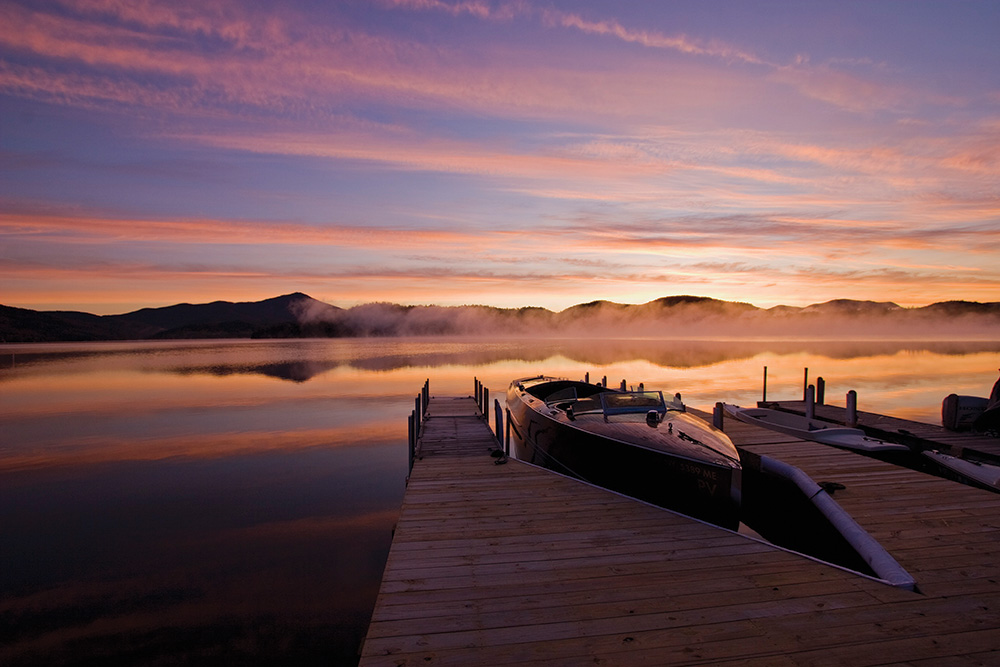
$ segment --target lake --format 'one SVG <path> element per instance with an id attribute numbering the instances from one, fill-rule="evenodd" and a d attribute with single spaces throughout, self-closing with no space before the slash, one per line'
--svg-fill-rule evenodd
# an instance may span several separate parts
<path id="1" fill-rule="evenodd" d="M 687 405 L 709 411 L 717 400 L 749 406 L 761 398 L 764 366 L 769 400 L 802 399 L 804 378 L 825 377 L 827 403 L 843 405 L 847 390 L 857 390 L 859 409 L 939 424 L 941 400 L 949 393 L 988 396 L 1000 366 L 1000 342 L 687 341 L 659 340 L 328 339 L 279 341 L 221 341 L 0 345 L 0 665 L 142 664 L 354 664 L 375 600 L 404 488 L 407 462 L 407 416 L 425 378 L 436 395 L 470 395 L 477 376 L 500 400 L 510 379 L 542 373 L 635 385 L 681 393 Z"/>

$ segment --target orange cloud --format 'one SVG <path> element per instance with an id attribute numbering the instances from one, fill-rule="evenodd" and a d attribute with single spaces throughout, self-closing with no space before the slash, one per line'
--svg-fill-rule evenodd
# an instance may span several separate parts
<path id="1" fill-rule="evenodd" d="M 420 246 L 434 247 L 441 244 L 473 246 L 479 243 L 478 236 L 458 230 L 438 229 L 401 229 L 340 225 L 309 225 L 271 221 L 205 220 L 174 219 L 166 220 L 118 219 L 110 217 L 0 213 L 0 235 L 23 237 L 45 235 L 46 240 L 76 243 L 100 243 L 130 241 L 164 241 L 188 244 L 216 243 L 230 245 L 322 245 L 359 248 L 378 246 L 382 248 L 412 249 Z"/>

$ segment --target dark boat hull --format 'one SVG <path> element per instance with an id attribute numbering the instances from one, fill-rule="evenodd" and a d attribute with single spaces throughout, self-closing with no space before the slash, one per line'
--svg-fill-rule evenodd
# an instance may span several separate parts
<path id="1" fill-rule="evenodd" d="M 736 529 L 739 523 L 739 469 L 684 457 L 591 433 L 549 417 L 529 405 L 512 385 L 507 402 L 510 418 L 512 451 L 518 459 L 568 475 L 608 489 L 724 527 Z"/>

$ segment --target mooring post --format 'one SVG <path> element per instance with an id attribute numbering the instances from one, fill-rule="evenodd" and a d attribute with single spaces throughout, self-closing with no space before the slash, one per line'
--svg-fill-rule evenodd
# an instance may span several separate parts
<path id="1" fill-rule="evenodd" d="M 495 431 L 498 444 L 502 444 L 503 430 L 503 411 L 499 399 L 494 399 L 494 407 L 496 428 Z"/>
<path id="2" fill-rule="evenodd" d="M 822 377 L 818 377 L 816 383 L 816 395 L 815 400 L 817 405 L 825 405 L 825 381 Z"/>
<path id="3" fill-rule="evenodd" d="M 761 403 L 766 403 L 767 399 L 767 368 L 766 364 L 763 368 L 763 391 Z"/>
<path id="4" fill-rule="evenodd" d="M 511 426 L 511 418 L 509 408 L 506 412 L 506 414 L 505 445 L 504 443 L 505 454 L 510 455 Z"/>
<path id="5" fill-rule="evenodd" d="M 429 402 L 429 379 L 430 378 L 426 379 L 424 384 L 423 391 L 424 403 L 423 403 L 425 411 L 426 412 Z"/>
<path id="6" fill-rule="evenodd" d="M 607 376 L 603 376 L 602 380 L 601 385 L 606 388 L 607 386 Z"/>
<path id="7" fill-rule="evenodd" d="M 414 401 L 414 413 L 416 416 L 416 426 L 418 431 L 423 418 L 422 399 L 422 395 L 418 395 Z"/>
<path id="8" fill-rule="evenodd" d="M 620 386 L 620 391 L 625 392 L 627 389 L 626 380 L 622 379 Z"/>
<path id="9" fill-rule="evenodd" d="M 807 419 L 812 420 L 815 415 L 815 388 L 812 384 L 806 388 L 805 399 L 806 404 L 805 409 L 805 415 Z"/>
<path id="10" fill-rule="evenodd" d="M 857 394 L 855 390 L 851 390 L 847 393 L 846 400 L 846 405 L 847 415 L 846 422 L 848 426 L 853 427 L 857 426 Z"/>
<path id="11" fill-rule="evenodd" d="M 720 430 L 724 430 L 724 408 L 722 402 L 716 402 L 713 411 L 713 425 Z"/>
<path id="12" fill-rule="evenodd" d="M 806 393 L 808 389 L 808 366 L 804 370 L 804 379 L 803 398 L 804 402 L 806 399 Z"/>
<path id="13" fill-rule="evenodd" d="M 589 372 L 586 372 L 585 374 L 584 381 L 585 383 L 589 384 Z"/>
<path id="14" fill-rule="evenodd" d="M 408 419 L 408 469 L 411 473 L 412 471 L 415 455 L 415 443 L 416 439 L 415 416 L 412 412 Z"/>
<path id="15" fill-rule="evenodd" d="M 489 389 L 484 386 L 482 389 L 482 393 L 483 395 L 481 409 L 483 417 L 486 421 L 488 425 L 489 422 L 488 410 L 489 406 Z"/>

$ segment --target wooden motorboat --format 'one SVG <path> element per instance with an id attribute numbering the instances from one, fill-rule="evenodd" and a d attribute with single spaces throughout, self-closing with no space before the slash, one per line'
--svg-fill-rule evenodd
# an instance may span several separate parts
<path id="1" fill-rule="evenodd" d="M 746 423 L 752 424 L 790 435 L 801 439 L 814 441 L 829 445 L 857 451 L 870 453 L 895 451 L 908 452 L 909 448 L 902 444 L 889 442 L 869 437 L 860 429 L 840 426 L 833 423 L 810 419 L 802 415 L 765 408 L 744 408 L 730 404 L 723 404 L 726 413 Z"/>
<path id="2" fill-rule="evenodd" d="M 506 399 L 510 417 L 512 448 L 516 458 L 694 517 L 733 529 L 738 525 L 742 471 L 737 450 L 726 435 L 703 420 L 687 413 L 679 398 L 666 402 L 661 391 L 622 391 L 580 381 L 540 376 L 515 380 L 509 386 Z"/>

